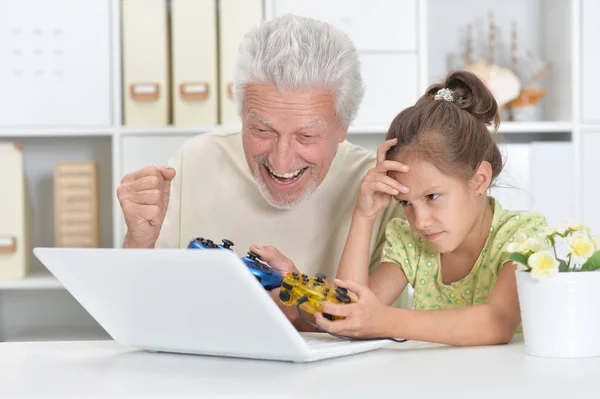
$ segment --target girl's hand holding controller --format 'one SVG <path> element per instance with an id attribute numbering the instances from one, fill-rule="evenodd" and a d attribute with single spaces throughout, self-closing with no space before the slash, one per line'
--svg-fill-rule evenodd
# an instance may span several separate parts
<path id="1" fill-rule="evenodd" d="M 158 237 L 168 208 L 171 181 L 175 178 L 176 169 L 164 167 L 147 167 L 128 174 L 124 176 L 117 190 L 117 195 L 123 211 L 128 230 L 125 238 L 124 247 L 143 248 L 153 248 Z"/>
<path id="2" fill-rule="evenodd" d="M 362 183 L 355 210 L 356 215 L 369 219 L 375 218 L 377 214 L 387 207 L 390 202 L 392 196 L 396 195 L 401 192 L 407 193 L 409 189 L 388 175 L 388 171 L 408 172 L 408 166 L 396 161 L 386 160 L 386 154 L 388 150 L 396 144 L 397 140 L 393 139 L 384 142 L 377 150 L 377 162 L 375 167 L 369 170 Z"/>
<path id="3" fill-rule="evenodd" d="M 351 281 L 343 281 L 335 278 L 334 285 L 338 287 L 347 288 L 349 297 L 356 303 L 346 304 L 338 304 L 326 301 L 321 304 L 324 313 L 326 313 L 337 316 L 345 316 L 345 319 L 332 321 L 327 319 L 320 313 L 315 313 L 315 323 L 329 332 L 352 337 L 379 337 L 386 333 L 380 329 L 385 325 L 389 307 L 381 303 L 373 292 L 367 287 Z"/>

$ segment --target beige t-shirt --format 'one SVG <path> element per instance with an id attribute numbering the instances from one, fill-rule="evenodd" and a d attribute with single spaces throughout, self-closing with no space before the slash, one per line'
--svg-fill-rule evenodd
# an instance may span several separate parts
<path id="1" fill-rule="evenodd" d="M 171 195 L 167 214 L 156 247 L 161 248 L 185 248 L 194 237 L 208 238 L 218 243 L 225 238 L 234 242 L 233 250 L 241 257 L 245 255 L 251 245 L 273 245 L 293 261 L 299 270 L 310 275 L 321 271 L 332 281 L 337 269 L 347 236 L 355 203 L 363 178 L 376 161 L 376 154 L 346 141 L 340 144 L 338 151 L 325 179 L 309 198 L 291 210 L 280 210 L 270 206 L 259 191 L 245 159 L 240 132 L 204 133 L 187 141 L 169 163 L 178 172 L 171 186 Z M 371 243 L 371 268 L 379 266 L 384 240 L 385 226 L 391 218 L 403 215 L 401 206 L 395 201 L 391 201 L 390 205 L 377 219 Z"/>

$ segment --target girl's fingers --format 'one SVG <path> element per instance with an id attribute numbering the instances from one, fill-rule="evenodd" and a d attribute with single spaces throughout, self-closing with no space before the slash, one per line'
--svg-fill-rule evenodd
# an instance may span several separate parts
<path id="1" fill-rule="evenodd" d="M 372 192 L 379 192 L 388 194 L 393 196 L 399 194 L 399 191 L 395 188 L 389 185 L 379 181 L 375 181 L 377 182 L 372 182 L 367 185 L 367 188 Z"/>
<path id="2" fill-rule="evenodd" d="M 385 160 L 385 161 L 378 165 L 372 169 L 373 173 L 381 174 L 385 174 L 389 171 L 406 172 L 409 170 L 408 166 L 400 162 L 396 161 L 389 160 Z"/>
<path id="3" fill-rule="evenodd" d="M 393 139 L 385 141 L 382 145 L 378 147 L 377 154 L 377 164 L 379 164 L 385 161 L 386 155 L 388 150 L 398 143 L 396 138 Z"/>
<path id="4" fill-rule="evenodd" d="M 378 183 L 382 183 L 398 191 L 391 194 L 395 195 L 401 192 L 404 193 L 408 192 L 408 188 L 399 182 L 392 178 L 388 176 L 382 175 L 377 175 L 369 178 L 367 182 L 369 184 Z"/>

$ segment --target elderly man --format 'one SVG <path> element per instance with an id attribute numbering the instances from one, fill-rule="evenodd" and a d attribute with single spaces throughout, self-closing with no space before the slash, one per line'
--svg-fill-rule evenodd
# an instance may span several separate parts
<path id="1" fill-rule="evenodd" d="M 234 89 L 242 124 L 241 132 L 206 133 L 188 140 L 165 168 L 148 167 L 126 175 L 117 192 L 128 228 L 123 247 L 131 248 L 186 247 L 192 238 L 199 236 L 219 241 L 225 238 L 234 242 L 234 250 L 242 257 L 250 248 L 272 266 L 283 271 L 299 270 L 310 275 L 320 272 L 333 280 L 344 246 L 362 179 L 376 161 L 376 155 L 346 141 L 347 131 L 358 110 L 364 92 L 358 56 L 352 42 L 345 34 L 329 25 L 312 19 L 287 15 L 267 22 L 247 34 L 239 49 Z M 390 218 L 403 214 L 395 200 L 379 218 L 372 238 L 371 253 L 373 266 L 379 262 L 385 224 Z M 301 326 L 295 308 L 281 307 L 296 327 Z M 270 293 L 276 299 L 277 289 Z"/>

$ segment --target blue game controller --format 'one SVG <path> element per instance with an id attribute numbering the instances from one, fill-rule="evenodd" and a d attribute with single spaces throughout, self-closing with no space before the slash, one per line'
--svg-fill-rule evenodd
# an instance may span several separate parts
<path id="1" fill-rule="evenodd" d="M 251 251 L 241 259 L 254 275 L 262 286 L 267 290 L 271 290 L 280 287 L 284 277 L 276 270 L 272 268 L 262 261 L 259 255 Z M 234 245 L 232 241 L 225 239 L 222 240 L 222 244 L 217 244 L 209 239 L 205 239 L 201 237 L 198 237 L 190 241 L 188 248 L 193 249 L 224 249 L 232 251 L 231 247 Z"/>
<path id="2" fill-rule="evenodd" d="M 190 241 L 188 248 L 199 249 L 230 249 L 234 245 L 231 241 L 226 239 L 222 240 L 222 244 L 217 244 L 213 242 L 213 241 L 209 239 L 205 239 L 201 237 L 198 237 Z"/>

